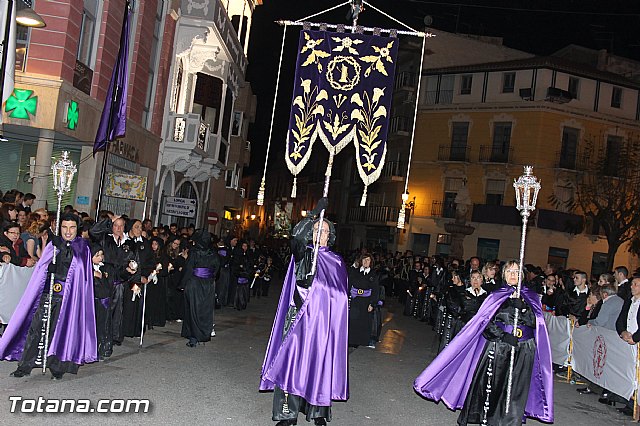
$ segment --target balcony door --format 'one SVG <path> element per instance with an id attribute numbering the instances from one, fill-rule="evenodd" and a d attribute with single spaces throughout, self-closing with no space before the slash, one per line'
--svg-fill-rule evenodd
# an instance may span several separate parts
<path id="1" fill-rule="evenodd" d="M 562 168 L 573 170 L 576 168 L 577 146 L 578 148 L 579 129 L 565 127 L 563 128 L 562 143 L 559 164 L 561 169 Z"/>
<path id="2" fill-rule="evenodd" d="M 452 125 L 452 135 L 451 140 L 450 161 L 466 161 L 467 144 L 468 140 L 469 122 L 453 122 Z"/>
<path id="3" fill-rule="evenodd" d="M 506 163 L 509 161 L 510 143 L 512 124 L 511 122 L 496 122 L 494 125 L 493 141 L 491 153 L 491 161 L 494 162 Z"/>

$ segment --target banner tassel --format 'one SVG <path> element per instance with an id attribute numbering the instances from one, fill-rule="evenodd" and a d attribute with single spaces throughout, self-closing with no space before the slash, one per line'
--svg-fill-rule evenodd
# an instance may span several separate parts
<path id="1" fill-rule="evenodd" d="M 294 176 L 293 183 L 292 187 L 291 198 L 296 198 L 297 194 L 297 176 Z"/>
<path id="2" fill-rule="evenodd" d="M 360 203 L 360 206 L 363 207 L 366 205 L 367 197 L 368 186 L 365 186 L 364 189 Z"/>

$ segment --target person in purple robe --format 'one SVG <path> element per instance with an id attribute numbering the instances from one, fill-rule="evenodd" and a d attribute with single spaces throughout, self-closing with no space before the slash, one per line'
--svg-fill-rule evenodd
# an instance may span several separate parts
<path id="1" fill-rule="evenodd" d="M 313 245 L 309 245 L 317 234 L 320 223 L 315 216 L 326 207 L 328 201 L 323 197 L 314 210 L 293 229 L 292 250 L 293 257 L 286 275 L 263 365 L 259 389 L 263 391 L 274 390 L 272 419 L 280 426 L 296 425 L 299 412 L 306 415 L 307 422 L 313 420 L 315 425 L 324 425 L 331 420 L 331 401 L 346 401 L 349 395 L 347 362 L 348 340 L 348 284 L 346 267 L 342 258 L 328 249 L 335 242 L 335 229 L 331 222 L 324 220 L 322 224 L 315 275 L 311 275 L 313 256 Z"/>
<path id="2" fill-rule="evenodd" d="M 37 264 L 27 287 L 0 341 L 0 360 L 19 361 L 18 367 L 10 376 L 15 377 L 28 376 L 33 368 L 42 364 L 44 341 L 46 337 L 46 314 L 50 312 L 47 364 L 53 379 L 60 380 L 65 372 L 76 374 L 80 365 L 98 361 L 98 357 L 94 301 L 92 255 L 87 241 L 77 235 L 80 219 L 70 212 L 61 216 L 60 235 L 53 238 L 52 243 L 47 245 L 41 258 Z M 51 305 L 49 310 L 49 296 L 51 296 Z M 54 247 L 56 259 L 53 263 Z"/>
<path id="3" fill-rule="evenodd" d="M 535 291 L 523 285 L 519 297 L 514 297 L 520 271 L 518 262 L 511 261 L 504 264 L 503 275 L 506 285 L 492 292 L 481 306 L 478 312 L 420 375 L 415 379 L 414 388 L 419 395 L 434 401 L 441 401 L 452 410 L 462 409 L 457 422 L 460 426 L 469 424 L 508 425 L 521 425 L 527 417 L 550 423 L 554 422 L 553 399 L 553 384 L 550 345 L 539 297 Z M 513 348 L 515 353 L 510 399 L 507 407 L 507 392 L 511 352 Z M 514 324 L 516 308 L 519 312 L 515 335 Z"/>

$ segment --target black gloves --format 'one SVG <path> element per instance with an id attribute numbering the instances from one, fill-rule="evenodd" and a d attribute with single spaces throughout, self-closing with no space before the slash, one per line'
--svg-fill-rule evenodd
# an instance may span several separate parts
<path id="1" fill-rule="evenodd" d="M 328 200 L 326 197 L 322 197 L 318 202 L 318 203 L 315 208 L 315 209 L 308 213 L 313 217 L 319 215 L 322 210 L 326 210 L 328 206 Z"/>
<path id="2" fill-rule="evenodd" d="M 520 309 L 520 310 L 526 308 L 527 306 L 523 300 L 519 298 L 514 298 L 510 299 L 510 305 L 515 308 Z"/>
<path id="3" fill-rule="evenodd" d="M 512 334 L 508 333 L 505 332 L 502 337 L 502 341 L 512 346 L 516 347 L 518 344 L 518 338 Z"/>

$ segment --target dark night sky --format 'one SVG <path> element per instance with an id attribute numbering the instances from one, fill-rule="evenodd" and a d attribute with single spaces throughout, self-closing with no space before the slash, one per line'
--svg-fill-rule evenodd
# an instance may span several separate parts
<path id="1" fill-rule="evenodd" d="M 540 55 L 547 55 L 569 44 L 576 44 L 595 49 L 606 49 L 615 54 L 640 61 L 640 3 L 635 0 L 526 0 L 464 0 L 460 1 L 392 0 L 368 0 L 376 7 L 419 30 L 424 28 L 423 19 L 428 14 L 434 19 L 431 27 L 445 31 L 466 33 L 503 37 L 505 46 Z M 271 118 L 282 32 L 282 28 L 273 21 L 280 19 L 296 20 L 339 4 L 343 0 L 264 0 L 264 5 L 257 7 L 253 17 L 249 54 L 248 80 L 259 100 L 256 121 L 249 132 L 252 145 L 251 163 L 246 174 L 261 174 Z M 299 27 L 288 29 L 272 140 L 271 159 L 284 167 L 284 160 L 274 154 L 283 147 L 289 113 Z M 397 24 L 371 9 L 366 9 L 360 17 L 359 25 L 398 28 Z M 314 22 L 344 23 L 348 5 L 314 18 Z"/>

